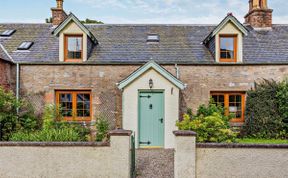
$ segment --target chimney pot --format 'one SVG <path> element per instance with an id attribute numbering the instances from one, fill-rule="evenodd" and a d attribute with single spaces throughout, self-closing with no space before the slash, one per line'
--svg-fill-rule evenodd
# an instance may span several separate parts
<path id="1" fill-rule="evenodd" d="M 231 12 L 227 13 L 227 16 L 233 16 L 233 14 L 234 13 Z"/>
<path id="2" fill-rule="evenodd" d="M 62 9 L 63 9 L 63 4 L 64 0 L 57 0 L 57 8 Z"/>

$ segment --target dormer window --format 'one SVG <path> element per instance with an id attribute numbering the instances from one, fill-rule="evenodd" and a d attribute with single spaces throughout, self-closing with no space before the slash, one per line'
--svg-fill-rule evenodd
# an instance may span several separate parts
<path id="1" fill-rule="evenodd" d="M 237 62 L 237 35 L 221 35 L 219 36 L 220 42 L 220 60 L 218 61 L 223 62 Z"/>
<path id="2" fill-rule="evenodd" d="M 65 35 L 65 45 L 64 43 L 65 49 L 65 61 L 68 62 L 79 62 L 83 61 L 83 35 Z"/>

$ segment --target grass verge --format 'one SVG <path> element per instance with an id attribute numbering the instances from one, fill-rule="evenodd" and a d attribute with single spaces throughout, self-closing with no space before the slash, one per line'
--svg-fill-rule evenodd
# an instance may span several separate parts
<path id="1" fill-rule="evenodd" d="M 280 140 L 276 139 L 278 140 L 274 139 L 255 139 L 246 138 L 242 139 L 237 139 L 238 144 L 239 143 L 250 144 L 288 144 L 288 140 L 282 140 L 278 139 Z"/>

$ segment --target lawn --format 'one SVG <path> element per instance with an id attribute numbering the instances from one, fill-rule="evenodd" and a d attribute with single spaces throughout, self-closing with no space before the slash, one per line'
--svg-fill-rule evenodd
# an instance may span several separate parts
<path id="1" fill-rule="evenodd" d="M 237 142 L 239 143 L 254 144 L 288 144 L 288 140 L 282 140 L 278 139 L 280 140 L 270 139 L 252 139 L 247 138 L 243 139 L 238 139 Z"/>

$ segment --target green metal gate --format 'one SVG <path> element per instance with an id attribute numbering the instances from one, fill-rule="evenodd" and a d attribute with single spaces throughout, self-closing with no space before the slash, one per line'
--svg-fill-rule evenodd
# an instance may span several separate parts
<path id="1" fill-rule="evenodd" d="M 131 139 L 131 178 L 136 178 L 136 159 L 135 144 L 135 136 L 136 135 L 132 134 Z"/>

